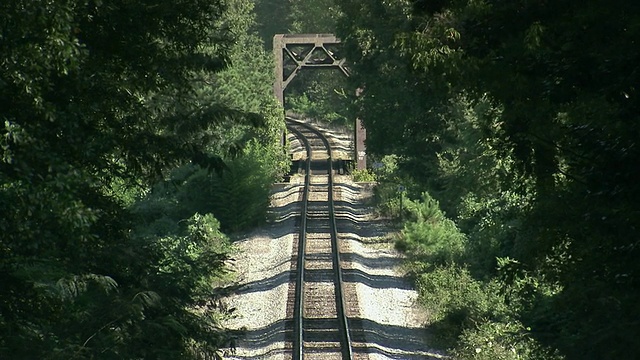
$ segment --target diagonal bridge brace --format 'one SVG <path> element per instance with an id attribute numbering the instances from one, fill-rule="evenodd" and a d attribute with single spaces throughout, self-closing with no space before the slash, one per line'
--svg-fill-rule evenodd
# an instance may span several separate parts
<path id="1" fill-rule="evenodd" d="M 331 34 L 276 34 L 273 40 L 273 47 L 276 63 L 276 80 L 274 84 L 274 93 L 280 102 L 284 104 L 284 91 L 299 71 L 305 68 L 335 68 L 341 71 L 345 76 L 349 76 L 349 71 L 345 63 L 345 59 L 341 58 L 331 51 L 329 47 L 339 44 L 340 40 Z"/>

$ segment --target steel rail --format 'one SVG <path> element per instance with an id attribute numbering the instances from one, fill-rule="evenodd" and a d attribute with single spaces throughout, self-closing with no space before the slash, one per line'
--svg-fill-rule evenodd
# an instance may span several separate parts
<path id="1" fill-rule="evenodd" d="M 343 279 L 336 223 L 333 191 L 334 181 L 332 150 L 328 139 L 319 131 L 310 125 L 287 117 L 288 122 L 305 128 L 317 135 L 322 141 L 328 152 L 328 205 L 331 237 L 332 259 L 335 278 L 335 299 L 341 346 L 342 360 L 352 360 L 353 356 L 348 319 L 346 315 L 343 285 Z M 310 171 L 312 150 L 307 139 L 300 131 L 289 125 L 288 127 L 303 143 L 307 151 L 307 159 L 301 220 L 298 255 L 298 270 L 296 285 L 296 294 L 294 314 L 294 337 L 293 360 L 303 359 L 303 331 L 302 300 L 303 293 L 302 289 L 304 277 L 304 256 L 306 240 L 306 227 L 307 207 L 310 178 Z"/>
<path id="2" fill-rule="evenodd" d="M 310 184 L 311 160 L 312 150 L 306 137 L 300 131 L 290 126 L 286 126 L 303 144 L 306 150 L 307 154 L 305 173 L 305 178 L 303 190 L 300 227 L 298 244 L 297 265 L 293 320 L 294 320 L 293 357 L 294 360 L 298 360 L 303 359 L 303 301 L 304 295 L 303 288 L 305 260 L 306 234 L 306 230 L 308 203 L 308 199 Z"/>

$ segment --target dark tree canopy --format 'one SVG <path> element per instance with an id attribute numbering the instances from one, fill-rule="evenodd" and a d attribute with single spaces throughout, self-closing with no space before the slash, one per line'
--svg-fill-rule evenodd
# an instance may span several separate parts
<path id="1" fill-rule="evenodd" d="M 232 32 L 238 21 L 246 21 L 246 14 L 235 16 L 221 0 L 53 1 L 9 0 L 0 2 L 0 284 L 0 357 L 13 359 L 134 358 L 197 358 L 214 355 L 229 337 L 219 326 L 220 309 L 216 309 L 216 281 L 224 272 L 223 262 L 229 256 L 217 220 L 209 215 L 194 214 L 187 219 L 161 219 L 153 224 L 154 231 L 140 231 L 139 215 L 133 216 L 129 205 L 147 193 L 152 183 L 164 178 L 177 165 L 192 163 L 214 171 L 224 168 L 222 156 L 237 148 L 234 139 L 226 140 L 221 124 L 243 124 L 250 127 L 263 123 L 263 118 L 202 96 L 202 80 L 226 68 L 237 36 Z"/>
<path id="2" fill-rule="evenodd" d="M 340 22 L 339 36 L 345 41 L 354 73 L 352 86 L 364 89 L 354 103 L 368 130 L 368 151 L 377 156 L 394 153 L 416 196 L 427 189 L 457 221 L 469 239 L 467 260 L 478 279 L 513 279 L 502 284 L 505 292 L 519 293 L 525 301 L 512 316 L 532 329 L 528 335 L 574 359 L 631 358 L 640 354 L 635 338 L 640 334 L 638 298 L 638 268 L 639 181 L 640 99 L 637 86 L 640 80 L 640 4 L 630 1 L 413 1 L 381 2 L 365 0 L 345 0 L 340 3 L 345 15 Z M 533 277 L 540 282 L 514 290 Z M 479 324 L 475 331 L 487 330 Z"/>

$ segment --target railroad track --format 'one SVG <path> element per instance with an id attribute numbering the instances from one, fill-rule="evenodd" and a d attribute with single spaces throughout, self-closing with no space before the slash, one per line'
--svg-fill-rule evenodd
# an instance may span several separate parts
<path id="1" fill-rule="evenodd" d="M 333 198 L 333 160 L 330 144 L 326 137 L 317 130 L 307 124 L 287 118 L 287 127 L 303 144 L 307 153 L 305 165 L 305 180 L 302 197 L 300 228 L 298 241 L 295 286 L 293 298 L 293 359 L 354 359 L 348 320 L 346 314 L 345 300 Z"/>

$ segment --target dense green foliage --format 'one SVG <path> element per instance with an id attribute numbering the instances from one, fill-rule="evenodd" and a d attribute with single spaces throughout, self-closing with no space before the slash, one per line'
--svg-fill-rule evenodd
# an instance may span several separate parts
<path id="1" fill-rule="evenodd" d="M 540 2 L 524 1 L 404 1 L 340 0 L 343 17 L 338 28 L 353 70 L 350 92 L 362 87 L 362 95 L 353 99 L 353 108 L 368 129 L 368 150 L 375 156 L 394 154 L 399 165 L 392 181 L 405 183 L 410 198 L 418 200 L 424 190 L 436 198 L 456 226 L 438 220 L 438 227 L 422 225 L 426 220 L 414 216 L 404 229 L 402 246 L 420 258 L 416 270 L 428 306 L 434 305 L 432 293 L 438 293 L 440 314 L 433 319 L 445 329 L 445 342 L 459 358 L 533 359 L 554 357 L 553 352 L 570 359 L 639 358 L 640 325 L 638 243 L 639 206 L 638 167 L 640 163 L 640 104 L 637 85 L 640 79 L 640 5 L 634 2 L 601 0 Z M 489 353 L 486 344 L 500 344 Z M 433 207 L 428 197 L 421 206 Z"/>
<path id="2" fill-rule="evenodd" d="M 285 109 L 295 114 L 300 114 L 309 118 L 318 119 L 340 125 L 353 126 L 352 121 L 349 121 L 347 108 L 348 98 L 344 91 L 346 79 L 345 75 L 340 71 L 336 69 L 308 69 L 299 73 L 286 90 L 285 99 Z"/>
<path id="3" fill-rule="evenodd" d="M 255 30 L 255 17 L 253 4 L 245 0 L 230 0 L 228 6 L 234 9 L 234 26 L 229 29 L 236 35 L 236 41 L 230 52 L 230 59 L 233 65 L 205 81 L 201 89 L 206 100 L 212 103 L 220 103 L 248 113 L 260 114 L 262 121 L 262 126 L 258 128 L 238 122 L 221 124 L 217 131 L 223 136 L 215 142 L 217 151 L 223 156 L 225 150 L 219 146 L 228 142 L 235 156 L 226 162 L 225 171 L 220 174 L 213 174 L 201 169 L 192 173 L 188 169 L 189 177 L 175 180 L 184 183 L 191 193 L 185 196 L 197 211 L 213 212 L 225 231 L 238 231 L 264 221 L 269 199 L 271 183 L 281 179 L 290 166 L 282 148 L 281 139 L 285 127 L 282 107 L 273 95 L 273 70 L 275 66 L 271 52 L 266 52 L 264 46 Z M 242 148 L 233 145 L 238 143 L 243 144 Z"/>
<path id="4" fill-rule="evenodd" d="M 15 359 L 152 359 L 196 359 L 216 357 L 218 349 L 228 343 L 229 335 L 219 324 L 226 311 L 217 303 L 227 276 L 224 263 L 229 256 L 228 241 L 220 229 L 238 230 L 265 218 L 266 185 L 279 175 L 283 166 L 282 151 L 277 149 L 283 124 L 282 111 L 270 94 L 272 63 L 249 28 L 253 25 L 251 2 L 198 0 L 82 1 L 51 1 L 11 0 L 0 3 L 0 142 L 0 357 Z M 230 211 L 246 211 L 245 216 L 230 220 Z M 246 202 L 256 205 L 253 209 L 240 208 Z"/>
<path id="5" fill-rule="evenodd" d="M 222 231 L 234 233 L 265 222 L 268 205 L 271 185 L 277 180 L 280 174 L 274 166 L 278 164 L 274 159 L 265 156 L 265 148 L 252 142 L 245 148 L 240 156 L 226 161 L 224 171 L 220 173 L 211 172 L 198 166 L 186 165 L 174 171 L 168 179 L 155 185 L 149 195 L 135 205 L 142 208 L 154 208 L 153 213 L 161 213 L 173 219 L 179 220 L 191 217 L 196 213 L 205 214 L 212 214 L 219 220 Z"/>

